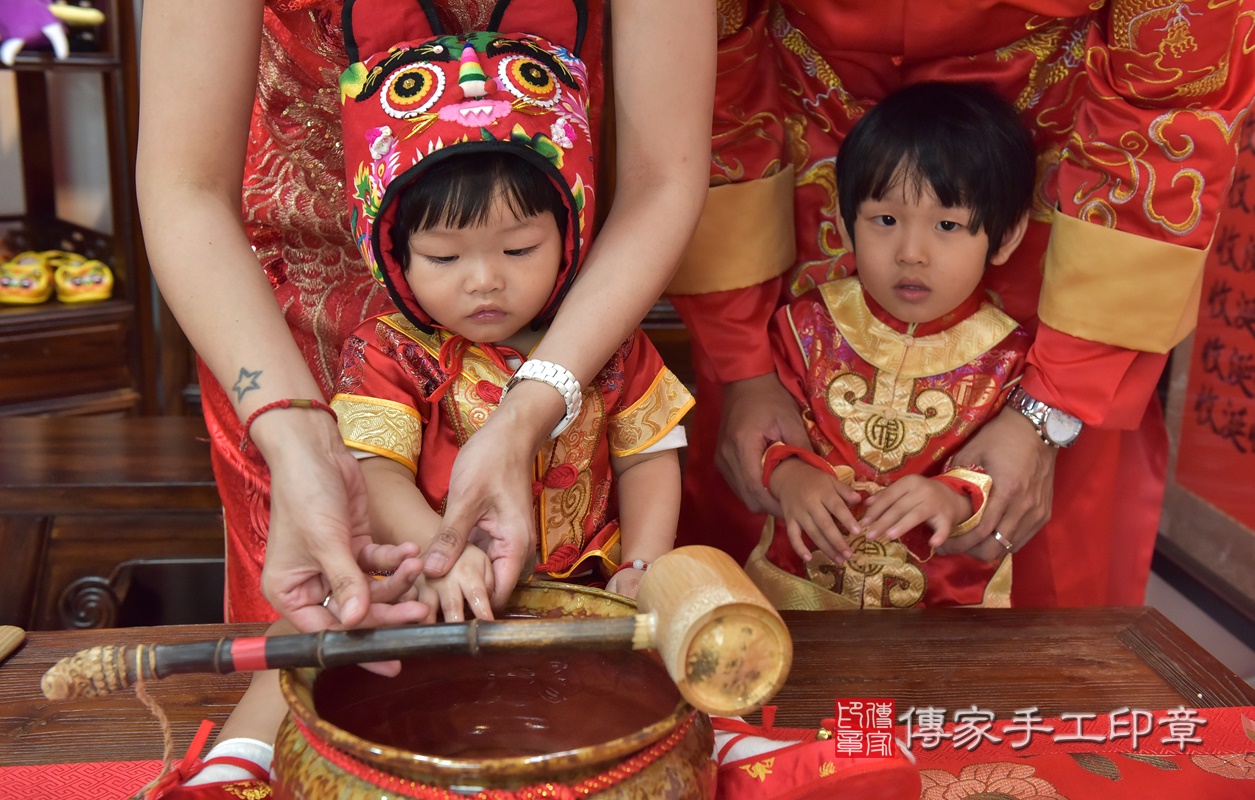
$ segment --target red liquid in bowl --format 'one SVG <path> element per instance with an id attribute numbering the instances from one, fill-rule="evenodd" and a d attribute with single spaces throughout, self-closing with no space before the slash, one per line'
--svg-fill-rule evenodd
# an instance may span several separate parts
<path id="1" fill-rule="evenodd" d="M 321 673 L 313 689 L 314 705 L 322 719 L 367 741 L 425 755 L 456 759 L 477 759 L 523 757 L 578 749 L 630 735 L 671 715 L 682 700 L 671 679 L 655 658 L 633 651 L 551 651 L 500 653 L 479 656 L 459 655 L 433 656 L 404 660 L 401 675 L 385 679 L 354 666 L 330 668 Z"/>

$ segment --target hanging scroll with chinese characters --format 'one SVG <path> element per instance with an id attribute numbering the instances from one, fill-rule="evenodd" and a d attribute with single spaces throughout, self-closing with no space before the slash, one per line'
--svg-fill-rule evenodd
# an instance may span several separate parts
<path id="1" fill-rule="evenodd" d="M 1255 472 L 1255 126 L 1249 119 L 1243 129 L 1238 162 L 1205 270 L 1198 327 L 1173 353 L 1167 414 L 1172 450 L 1159 550 L 1248 615 L 1255 616 Z"/>

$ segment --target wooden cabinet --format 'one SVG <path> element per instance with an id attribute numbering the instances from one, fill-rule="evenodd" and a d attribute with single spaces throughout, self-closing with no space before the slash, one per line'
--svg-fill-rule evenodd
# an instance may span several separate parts
<path id="1" fill-rule="evenodd" d="M 58 62 L 49 51 L 23 50 L 15 63 L 16 109 L 0 109 L 0 116 L 18 121 L 25 214 L 0 217 L 0 233 L 11 251 L 65 249 L 106 262 L 116 275 L 112 299 L 93 303 L 63 304 L 54 299 L 32 306 L 0 305 L 0 416 L 181 413 L 178 391 L 188 373 L 188 356 L 158 367 L 164 335 L 173 354 L 189 353 L 180 332 L 154 295 L 136 212 L 134 178 L 138 108 L 137 85 L 137 23 L 132 0 L 93 0 L 106 16 L 106 22 L 94 32 L 100 52 L 75 52 Z M 57 178 L 49 132 L 56 116 L 50 113 L 50 87 L 56 76 L 76 73 L 99 77 L 103 94 L 106 137 L 101 146 L 108 160 L 112 228 L 106 231 L 91 230 L 59 218 L 54 190 Z M 162 373 L 168 375 L 169 389 L 162 385 Z"/>
<path id="2" fill-rule="evenodd" d="M 213 479 L 206 431 L 202 420 L 189 417 L 0 417 L 0 586 L 0 623 L 40 630 L 222 621 L 224 535 L 220 502 Z"/>

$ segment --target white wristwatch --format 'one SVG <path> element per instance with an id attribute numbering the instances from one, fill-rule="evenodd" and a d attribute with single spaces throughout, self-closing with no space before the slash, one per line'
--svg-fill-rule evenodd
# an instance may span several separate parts
<path id="1" fill-rule="evenodd" d="M 1068 447 L 1075 443 L 1083 428 L 1083 424 L 1080 419 L 1034 398 L 1021 387 L 1016 385 L 1008 396 L 1007 405 L 1022 414 L 1033 424 L 1042 440 L 1047 444 L 1054 447 Z"/>
<path id="2" fill-rule="evenodd" d="M 566 414 L 557 424 L 550 434 L 550 438 L 556 438 L 573 422 L 580 412 L 582 401 L 582 392 L 579 382 L 569 370 L 557 364 L 542 360 L 528 360 L 522 364 L 505 385 L 501 397 L 503 401 L 507 393 L 522 380 L 535 380 L 548 384 L 559 391 L 566 405 Z"/>

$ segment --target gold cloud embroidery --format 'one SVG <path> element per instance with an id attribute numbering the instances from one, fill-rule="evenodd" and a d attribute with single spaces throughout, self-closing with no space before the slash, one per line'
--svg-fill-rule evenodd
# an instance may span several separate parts
<path id="1" fill-rule="evenodd" d="M 774 757 L 756 762 L 750 765 L 742 765 L 740 768 L 745 770 L 750 776 L 759 780 L 765 782 L 767 775 L 771 774 L 774 763 Z"/>

